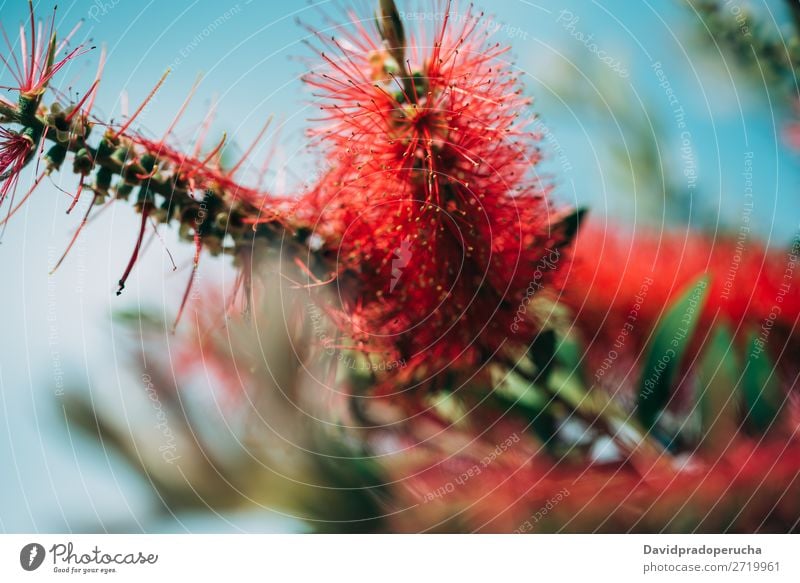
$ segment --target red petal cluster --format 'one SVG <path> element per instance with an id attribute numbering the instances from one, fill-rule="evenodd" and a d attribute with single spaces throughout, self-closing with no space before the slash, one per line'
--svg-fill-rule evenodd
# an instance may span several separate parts
<path id="1" fill-rule="evenodd" d="M 711 279 L 701 320 L 702 329 L 723 321 L 734 332 L 760 330 L 766 321 L 772 333 L 784 340 L 798 336 L 797 323 L 800 316 L 800 240 L 783 250 L 766 248 L 760 241 L 750 238 L 746 229 L 735 235 L 726 235 L 714 240 L 701 234 L 684 232 L 620 234 L 620 229 L 590 224 L 583 226 L 574 246 L 574 260 L 562 299 L 574 309 L 579 326 L 591 341 L 596 335 L 601 344 L 618 333 L 635 312 L 634 330 L 629 336 L 634 348 L 640 348 L 655 324 L 672 302 L 686 287 L 706 273 Z"/>
<path id="2" fill-rule="evenodd" d="M 338 289 L 345 308 L 338 318 L 358 341 L 392 345 L 407 360 L 433 354 L 442 358 L 488 358 L 510 340 L 528 342 L 537 329 L 526 310 L 533 296 L 548 288 L 565 259 L 560 248 L 570 236 L 558 227 L 547 198 L 548 188 L 532 172 L 540 157 L 535 134 L 527 130 L 529 103 L 502 46 L 490 42 L 490 24 L 470 7 L 463 13 L 449 3 L 436 11 L 445 17 L 427 29 L 416 22 L 406 47 L 392 47 L 356 16 L 332 38 L 320 38 L 328 52 L 319 51 L 323 62 L 306 76 L 305 82 L 314 89 L 322 115 L 311 135 L 324 146 L 330 171 L 304 201 L 317 211 L 313 230 L 326 242 L 336 263 Z M 406 53 L 406 63 L 398 62 L 398 54 Z"/>
<path id="3" fill-rule="evenodd" d="M 19 178 L 19 174 L 26 164 L 34 149 L 33 140 L 22 134 L 0 127 L 0 207 L 3 204 L 8 194 L 14 190 Z"/>

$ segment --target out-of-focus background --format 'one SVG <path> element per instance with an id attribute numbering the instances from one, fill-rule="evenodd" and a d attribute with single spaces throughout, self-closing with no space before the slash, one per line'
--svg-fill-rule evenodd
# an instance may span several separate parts
<path id="1" fill-rule="evenodd" d="M 539 169 L 556 185 L 555 196 L 564 203 L 587 206 L 594 218 L 628 229 L 686 229 L 738 233 L 746 215 L 752 234 L 774 245 L 785 245 L 798 229 L 799 208 L 797 154 L 783 144 L 783 129 L 797 114 L 769 67 L 757 67 L 710 39 L 707 19 L 686 2 L 616 0 L 537 2 L 509 0 L 484 3 L 498 42 L 506 44 L 529 94 L 534 97 L 535 128 L 541 133 L 545 161 Z M 301 524 L 273 510 L 223 514 L 174 511 L 153 495 L 153 487 L 126 463 L 65 423 L 64 400 L 77 393 L 116 415 L 124 427 L 152 428 L 154 448 L 163 445 L 163 419 L 157 402 L 149 398 L 135 365 L 138 352 L 125 328 L 125 314 L 145 309 L 171 321 L 185 287 L 192 251 L 167 230 L 149 246 L 120 298 L 113 293 L 135 241 L 138 218 L 125 204 L 113 204 L 85 230 L 66 262 L 54 276 L 47 274 L 64 249 L 79 218 L 65 213 L 75 177 L 67 172 L 39 190 L 3 232 L 0 253 L 2 331 L 0 343 L 0 531 L 48 531 L 297 531 Z M 297 192 L 315 179 L 314 155 L 303 132 L 316 112 L 313 94 L 299 81 L 314 55 L 303 43 L 311 34 L 298 20 L 325 34 L 335 34 L 335 22 L 345 20 L 338 2 L 270 2 L 215 0 L 176 2 L 99 0 L 58 3 L 57 28 L 64 33 L 84 21 L 73 39 L 99 48 L 67 65 L 52 86 L 66 98 L 89 87 L 102 45 L 107 48 L 107 61 L 95 108 L 97 116 L 118 121 L 136 108 L 168 67 L 169 79 L 135 123 L 143 132 L 159 135 L 169 125 L 200 72 L 205 76 L 175 135 L 189 145 L 215 102 L 211 143 L 227 131 L 231 158 L 244 151 L 271 114 L 275 118 L 255 160 L 275 149 L 264 187 L 277 194 Z M 758 37 L 778 38 L 791 19 L 784 1 L 718 2 L 733 21 L 744 12 L 758 19 Z M 229 290 L 231 267 L 225 259 L 202 258 L 200 280 Z M 0 1 L 0 17 L 13 45 L 17 26 L 27 17 L 27 1 Z M 442 18 L 428 3 L 399 3 L 408 30 L 421 20 Z M 37 0 L 36 14 L 49 19 L 53 4 Z M 351 4 L 367 19 L 373 6 L 360 0 Z M 212 399 L 214 377 L 198 378 Z M 19 188 L 31 181 L 26 172 Z M 169 252 L 179 268 L 173 272 Z"/>

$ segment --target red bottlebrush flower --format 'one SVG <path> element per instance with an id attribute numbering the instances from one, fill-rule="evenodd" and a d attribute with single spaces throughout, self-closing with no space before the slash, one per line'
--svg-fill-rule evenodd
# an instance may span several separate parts
<path id="1" fill-rule="evenodd" d="M 8 194 L 14 190 L 21 172 L 34 150 L 34 141 L 26 135 L 0 127 L 0 205 L 1 207 Z"/>
<path id="2" fill-rule="evenodd" d="M 713 240 L 696 233 L 669 233 L 661 235 L 638 233 L 621 236 L 616 228 L 600 229 L 599 225 L 590 224 L 583 228 L 575 243 L 573 267 L 565 284 L 564 300 L 575 310 L 579 324 L 591 339 L 595 333 L 606 331 L 615 335 L 624 324 L 632 309 L 636 308 L 635 334 L 629 335 L 637 345 L 646 340 L 646 335 L 675 297 L 691 282 L 704 274 L 710 275 L 710 286 L 701 322 L 708 327 L 715 320 L 724 320 L 733 328 L 753 326 L 758 327 L 767 319 L 786 337 L 796 335 L 796 323 L 800 315 L 800 273 L 795 271 L 799 248 L 798 240 L 787 250 L 767 249 L 759 241 L 748 238 L 747 231 L 741 231 L 738 237 L 726 236 Z"/>
<path id="3" fill-rule="evenodd" d="M 16 82 L 15 86 L 0 86 L 0 88 L 19 91 L 21 96 L 34 99 L 43 93 L 49 82 L 67 62 L 86 51 L 80 45 L 58 58 L 56 57 L 64 51 L 77 28 L 70 33 L 60 42 L 56 41 L 55 20 L 55 10 L 46 28 L 40 21 L 37 25 L 34 15 L 33 2 L 29 0 L 29 20 L 27 24 L 30 34 L 29 38 L 25 24 L 20 25 L 19 38 L 20 42 L 20 57 L 15 56 L 13 46 L 6 31 L 0 25 L 0 30 L 6 43 L 7 56 L 0 55 L 0 58 Z"/>
<path id="4" fill-rule="evenodd" d="M 332 170 L 306 200 L 318 211 L 314 230 L 335 249 L 339 288 L 355 337 L 395 346 L 405 359 L 432 351 L 446 359 L 473 355 L 486 359 L 510 339 L 528 342 L 537 329 L 526 310 L 533 295 L 548 287 L 565 258 L 560 248 L 570 239 L 572 228 L 558 222 L 547 200 L 548 189 L 530 171 L 539 159 L 537 136 L 527 130 L 524 114 L 530 104 L 505 56 L 507 49 L 489 42 L 489 23 L 470 8 L 462 15 L 448 2 L 442 11 L 445 19 L 431 30 L 419 30 L 408 40 L 408 59 L 404 61 L 404 33 L 397 13 L 384 15 L 379 31 L 370 31 L 353 15 L 350 29 L 322 41 L 333 53 L 320 52 L 325 64 L 312 70 L 305 79 L 320 99 L 322 127 L 311 133 L 325 148 Z"/>
<path id="5" fill-rule="evenodd" d="M 744 345 L 751 336 L 758 337 L 776 362 L 778 377 L 791 387 L 799 369 L 791 357 L 800 347 L 797 323 L 800 318 L 800 273 L 797 269 L 800 243 L 796 238 L 788 249 L 767 249 L 761 242 L 749 238 L 747 230 L 713 239 L 697 233 L 632 233 L 620 236 L 618 228 L 590 224 L 582 228 L 573 248 L 573 265 L 565 282 L 562 300 L 575 312 L 575 325 L 587 347 L 587 370 L 594 371 L 596 381 L 615 391 L 635 378 L 656 324 L 686 287 L 706 273 L 709 284 L 699 322 L 700 334 L 693 340 L 691 353 L 698 354 L 714 326 L 725 326 L 735 337 L 738 345 Z M 697 366 L 700 359 L 692 358 L 683 363 L 685 367 Z M 679 393 L 684 397 L 690 396 L 691 388 Z"/>

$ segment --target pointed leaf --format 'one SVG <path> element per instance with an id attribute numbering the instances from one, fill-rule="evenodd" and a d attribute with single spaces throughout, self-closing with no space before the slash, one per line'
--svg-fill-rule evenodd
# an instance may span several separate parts
<path id="1" fill-rule="evenodd" d="M 736 358 L 733 338 L 727 327 L 721 326 L 715 330 L 698 370 L 698 380 L 700 385 L 699 404 L 701 423 L 701 447 L 705 450 L 717 453 L 724 451 L 736 435 L 738 424 L 736 388 L 740 380 L 740 367 Z"/>
<path id="2" fill-rule="evenodd" d="M 692 338 L 707 295 L 709 285 L 707 276 L 703 276 L 674 301 L 660 321 L 655 331 L 645 360 L 640 383 L 637 409 L 639 418 L 647 430 L 655 425 L 659 415 L 669 401 L 671 391 L 686 349 Z"/>
<path id="3" fill-rule="evenodd" d="M 542 382 L 546 382 L 554 361 L 556 346 L 556 334 L 553 329 L 540 331 L 528 349 L 528 355 L 536 367 L 536 380 Z"/>
<path id="4" fill-rule="evenodd" d="M 574 374 L 585 386 L 586 382 L 585 376 L 581 367 L 581 360 L 583 349 L 579 342 L 571 335 L 558 336 L 555 357 L 557 362 L 569 373 Z"/>

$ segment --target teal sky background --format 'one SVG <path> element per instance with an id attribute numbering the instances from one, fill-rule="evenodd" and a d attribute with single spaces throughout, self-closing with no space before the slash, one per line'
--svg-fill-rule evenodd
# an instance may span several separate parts
<path id="1" fill-rule="evenodd" d="M 752 236 L 783 246 L 800 227 L 798 154 L 790 152 L 779 135 L 791 112 L 781 98 L 752 82 L 712 47 L 701 50 L 702 25 L 683 2 L 663 0 L 548 1 L 507 0 L 478 2 L 499 25 L 495 40 L 513 46 L 511 54 L 546 134 L 541 145 L 547 160 L 539 170 L 552 177 L 560 202 L 588 206 L 594 219 L 633 229 L 666 229 L 674 215 L 687 216 L 692 223 L 738 229 L 743 211 L 745 158 L 752 152 L 754 201 Z M 124 204 L 114 205 L 86 230 L 65 266 L 52 278 L 47 271 L 64 248 L 79 218 L 63 214 L 69 199 L 48 183 L 7 227 L 0 249 L 2 332 L 0 339 L 0 463 L 6 478 L 0 482 L 0 529 L 7 532 L 115 529 L 157 531 L 213 530 L 258 531 L 297 528 L 289 518 L 271 514 L 198 517 L 158 513 L 147 484 L 113 456 L 66 428 L 61 407 L 61 391 L 84 390 L 101 406 L 117 411 L 122 423 L 153 425 L 152 412 L 136 393 L 140 385 L 126 352 L 130 345 L 118 323 L 118 309 L 153 308 L 169 319 L 176 309 L 188 272 L 172 273 L 162 245 L 156 240 L 137 269 L 121 299 L 112 293 L 134 243 L 137 218 Z M 248 145 L 270 114 L 275 116 L 270 135 L 254 159 L 278 143 L 266 186 L 274 193 L 293 193 L 314 174 L 316 155 L 308 150 L 304 131 L 315 112 L 312 95 L 299 81 L 313 52 L 302 43 L 310 34 L 295 21 L 300 18 L 316 29 L 330 28 L 321 13 L 344 20 L 336 2 L 197 0 L 193 2 L 101 0 L 58 2 L 58 29 L 64 32 L 84 18 L 75 40 L 107 47 L 108 57 L 95 112 L 108 119 L 121 119 L 125 101 L 132 112 L 168 67 L 172 71 L 166 83 L 135 125 L 156 135 L 168 126 L 200 71 L 204 80 L 175 135 L 190 145 L 213 99 L 218 99 L 218 114 L 211 133 L 216 138 L 228 132 L 231 157 Z M 628 120 L 651 123 L 662 144 L 661 163 L 648 174 L 618 165 L 615 150 L 637 154 L 641 145 Z M 666 207 L 659 183 L 662 175 L 682 189 L 686 184 L 681 132 L 688 131 L 697 178 L 685 208 Z M 66 94 L 82 91 L 92 82 L 100 48 L 66 66 L 53 85 Z M 27 16 L 24 0 L 0 0 L 0 20 L 9 31 Z M 202 281 L 228 281 L 232 267 L 223 260 L 203 259 Z M 784 23 L 783 1 L 744 2 L 768 20 Z M 658 62 L 686 116 L 682 130 L 652 64 Z M 164 243 L 184 269 L 192 252 L 165 230 Z M 587 48 L 592 42 L 630 75 L 622 77 Z M 74 190 L 73 175 L 53 176 L 62 189 Z M 404 12 L 430 11 L 429 3 L 400 4 Z M 371 3 L 342 1 L 367 16 Z M 38 16 L 48 16 L 52 3 L 35 2 Z"/>

